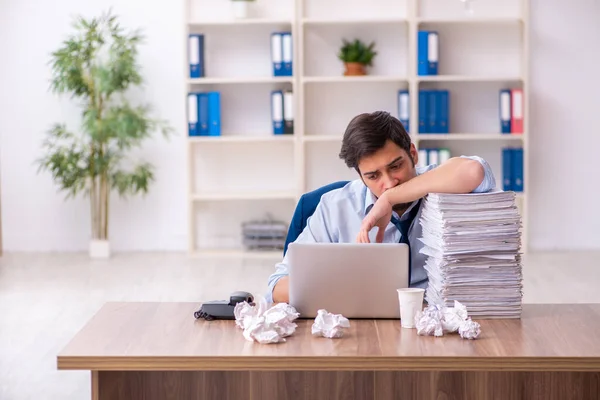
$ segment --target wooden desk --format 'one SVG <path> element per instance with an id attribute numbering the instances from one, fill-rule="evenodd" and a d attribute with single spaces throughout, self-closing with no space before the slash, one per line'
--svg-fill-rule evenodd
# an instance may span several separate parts
<path id="1" fill-rule="evenodd" d="M 246 341 L 233 321 L 196 321 L 192 315 L 199 305 L 194 303 L 109 303 L 104 306 L 58 356 L 58 368 L 62 370 L 92 370 L 92 399 L 311 399 L 461 399 L 600 399 L 600 305 L 525 305 L 522 320 L 480 320 L 482 331 L 480 339 L 473 341 L 463 340 L 456 334 L 439 338 L 418 336 L 415 329 L 402 329 L 398 320 L 351 320 L 351 328 L 343 339 L 312 338 L 310 330 L 313 320 L 300 320 L 297 330 L 285 343 L 264 345 Z"/>

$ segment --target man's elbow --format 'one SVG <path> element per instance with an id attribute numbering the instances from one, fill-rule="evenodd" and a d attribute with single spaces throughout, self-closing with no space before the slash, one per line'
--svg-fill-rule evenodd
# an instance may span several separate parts
<path id="1" fill-rule="evenodd" d="M 465 188 L 467 192 L 471 192 L 480 186 L 483 181 L 485 177 L 485 172 L 484 168 L 479 161 L 475 160 L 467 160 L 463 164 L 461 170 L 461 176 L 464 183 Z"/>

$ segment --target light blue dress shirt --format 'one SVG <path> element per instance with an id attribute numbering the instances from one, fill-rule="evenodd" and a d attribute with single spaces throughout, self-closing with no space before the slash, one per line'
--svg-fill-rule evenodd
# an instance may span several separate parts
<path id="1" fill-rule="evenodd" d="M 359 232 L 364 218 L 377 199 L 361 180 L 357 179 L 348 183 L 344 187 L 325 193 L 322 197 L 313 215 L 307 219 L 307 225 L 295 242 L 300 243 L 332 242 L 337 243 L 354 243 Z M 408 231 L 412 259 L 411 286 L 426 288 L 428 281 L 425 269 L 426 255 L 419 253 L 424 244 L 417 239 L 422 236 L 422 228 L 420 222 L 421 209 L 419 210 Z M 496 182 L 492 169 L 486 161 L 480 157 L 474 156 L 461 156 L 479 161 L 484 168 L 485 176 L 481 183 L 473 192 L 477 193 L 486 192 L 495 188 Z M 273 303 L 272 292 L 274 287 L 280 278 L 288 275 L 289 271 L 287 252 L 282 261 L 276 265 L 276 271 L 269 277 L 266 298 L 269 303 Z M 401 233 L 391 221 L 385 229 L 383 243 L 398 243 L 401 238 Z M 406 220 L 411 209 L 418 203 L 414 201 L 400 218 L 396 212 L 392 213 L 398 220 Z M 437 163 L 415 169 L 418 175 L 437 167 Z M 370 241 L 374 243 L 378 228 L 374 228 L 369 235 Z"/>

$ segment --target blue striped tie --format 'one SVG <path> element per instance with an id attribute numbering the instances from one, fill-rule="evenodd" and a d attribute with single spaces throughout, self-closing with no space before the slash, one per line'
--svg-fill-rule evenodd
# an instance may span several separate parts
<path id="1" fill-rule="evenodd" d="M 398 229 L 401 234 L 400 243 L 406 243 L 409 248 L 409 273 L 408 282 L 410 287 L 411 279 L 412 261 L 410 245 L 408 234 L 409 229 L 420 208 L 421 200 L 420 198 L 419 200 L 411 210 L 405 220 L 399 220 L 392 215 L 391 221 Z"/>

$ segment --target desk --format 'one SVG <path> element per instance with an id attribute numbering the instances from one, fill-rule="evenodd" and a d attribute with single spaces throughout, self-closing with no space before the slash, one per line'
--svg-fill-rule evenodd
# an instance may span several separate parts
<path id="1" fill-rule="evenodd" d="M 600 305 L 524 305 L 522 320 L 479 320 L 482 328 L 480 339 L 472 341 L 462 339 L 456 334 L 439 338 L 418 336 L 415 329 L 402 329 L 398 320 L 351 320 L 351 327 L 342 339 L 313 338 L 310 331 L 313 320 L 299 320 L 296 332 L 285 343 L 264 345 L 246 341 L 234 321 L 214 321 L 194 320 L 193 313 L 200 306 L 195 303 L 107 303 L 56 357 L 60 370 L 92 370 L 92 400 L 113 399 L 328 399 L 528 399 L 596 399 L 600 397 Z"/>

